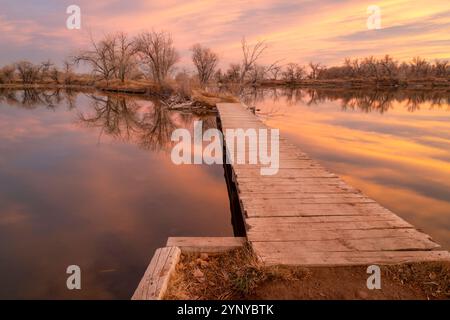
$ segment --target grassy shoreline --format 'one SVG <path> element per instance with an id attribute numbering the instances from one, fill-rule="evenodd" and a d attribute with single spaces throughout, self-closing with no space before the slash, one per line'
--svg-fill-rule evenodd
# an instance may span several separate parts
<path id="1" fill-rule="evenodd" d="M 450 91 L 450 78 L 430 78 L 428 79 L 411 79 L 407 80 L 389 79 L 358 79 L 302 80 L 297 81 L 275 80 L 265 80 L 247 85 L 250 87 L 284 87 L 307 88 L 346 89 L 402 89 L 425 90 L 445 89 Z M 118 81 L 112 81 L 108 82 L 104 81 L 77 81 L 77 83 L 64 84 L 62 83 L 37 83 L 25 84 L 16 82 L 7 84 L 0 84 L 0 89 L 80 89 L 95 89 L 105 91 L 138 94 L 156 94 L 165 93 L 168 91 L 175 90 L 172 84 L 162 86 L 149 81 L 127 81 L 123 83 Z M 223 87 L 233 86 L 233 83 L 223 83 Z"/>
<path id="2" fill-rule="evenodd" d="M 309 80 L 293 81 L 293 82 L 282 80 L 267 80 L 255 84 L 256 86 L 269 87 L 280 86 L 314 88 L 326 88 L 359 89 L 405 89 L 424 90 L 445 89 L 450 90 L 450 79 L 440 78 L 432 78 L 428 79 L 412 79 L 408 80 L 386 79 L 350 79 L 328 80 Z"/>

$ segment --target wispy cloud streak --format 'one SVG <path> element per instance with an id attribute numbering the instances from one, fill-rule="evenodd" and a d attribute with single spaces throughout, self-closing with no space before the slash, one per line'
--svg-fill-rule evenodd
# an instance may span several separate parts
<path id="1" fill-rule="evenodd" d="M 82 8 L 82 31 L 70 31 L 65 28 L 66 9 L 70 1 L 43 0 L 21 4 L 11 0 L 3 0 L 0 16 L 0 43 L 2 47 L 1 63 L 7 63 L 18 58 L 41 59 L 46 55 L 58 61 L 87 43 L 89 33 L 99 36 L 105 33 L 121 30 L 133 34 L 145 29 L 162 29 L 172 32 L 176 44 L 183 56 L 182 63 L 187 65 L 189 58 L 189 47 L 198 41 L 212 47 L 220 54 L 223 66 L 239 58 L 239 41 L 244 34 L 251 40 L 266 39 L 271 46 L 265 57 L 266 62 L 282 59 L 304 63 L 311 60 L 329 64 L 339 63 L 345 57 L 390 54 L 400 59 L 408 59 L 418 54 L 430 59 L 441 58 L 450 58 L 450 2 L 446 0 L 411 1 L 401 0 L 380 0 L 375 3 L 381 7 L 383 29 L 371 31 L 366 29 L 367 7 L 373 1 L 361 0 L 251 0 L 247 1 L 235 0 L 224 1 L 214 0 L 175 0 L 133 1 L 79 0 L 77 4 Z"/>

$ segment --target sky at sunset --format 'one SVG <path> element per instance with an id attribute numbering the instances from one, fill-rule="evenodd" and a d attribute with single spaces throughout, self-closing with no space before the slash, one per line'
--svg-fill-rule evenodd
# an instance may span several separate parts
<path id="1" fill-rule="evenodd" d="M 124 31 L 132 35 L 146 29 L 165 30 L 171 32 L 182 59 L 179 65 L 189 67 L 189 49 L 195 42 L 209 46 L 219 53 L 223 67 L 240 58 L 240 39 L 245 35 L 250 42 L 265 39 L 270 46 L 263 59 L 267 63 L 281 59 L 282 63 L 315 61 L 327 64 L 340 64 L 345 57 L 377 56 L 389 53 L 399 60 L 407 60 L 417 55 L 430 59 L 450 59 L 450 0 L 384 0 L 380 1 L 352 0 L 252 0 L 247 1 L 231 0 L 151 0 L 124 1 L 120 0 L 73 0 L 67 1 L 45 0 L 0 0 L 0 65 L 23 59 L 39 62 L 49 58 L 58 64 L 67 56 L 86 46 L 91 32 L 96 38 L 108 32 Z M 81 30 L 67 30 L 66 25 L 66 8 L 73 3 L 81 7 Z M 382 28 L 378 30 L 368 30 L 366 23 L 368 16 L 367 9 L 370 4 L 381 7 Z"/>

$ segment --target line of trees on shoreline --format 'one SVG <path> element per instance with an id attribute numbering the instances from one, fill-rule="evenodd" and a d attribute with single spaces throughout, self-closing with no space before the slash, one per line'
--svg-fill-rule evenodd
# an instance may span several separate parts
<path id="1" fill-rule="evenodd" d="M 143 32 L 133 38 L 122 32 L 105 35 L 101 40 L 95 40 L 91 37 L 90 48 L 81 51 L 63 62 L 63 67 L 59 68 L 49 60 L 39 64 L 34 64 L 28 61 L 21 61 L 0 68 L 0 84 L 20 83 L 25 84 L 53 83 L 66 85 L 75 84 L 91 84 L 101 81 L 108 83 L 147 80 L 162 86 L 171 80 L 186 81 L 194 81 L 202 88 L 209 84 L 237 84 L 242 86 L 268 82 L 296 83 L 308 80 L 334 80 L 357 79 L 381 81 L 382 80 L 404 80 L 415 79 L 424 80 L 432 78 L 450 79 L 450 63 L 445 60 L 428 61 L 417 56 L 409 62 L 400 62 L 387 55 L 382 58 L 368 57 L 361 59 L 346 59 L 342 65 L 328 67 L 319 63 L 310 62 L 307 66 L 296 63 L 282 64 L 278 61 L 268 65 L 259 63 L 261 57 L 268 47 L 265 41 L 259 41 L 254 44 L 249 44 L 244 37 L 241 42 L 242 57 L 240 62 L 230 64 L 226 70 L 218 69 L 219 55 L 209 48 L 196 43 L 191 47 L 192 61 L 195 70 L 194 74 L 184 71 L 177 71 L 176 66 L 180 59 L 179 54 L 175 47 L 170 33 L 152 30 Z M 74 70 L 80 63 L 88 66 L 91 72 L 87 75 L 76 74 Z"/>

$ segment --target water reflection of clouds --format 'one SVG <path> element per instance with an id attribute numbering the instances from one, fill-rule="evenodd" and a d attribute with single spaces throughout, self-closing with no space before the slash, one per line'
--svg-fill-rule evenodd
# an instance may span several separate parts
<path id="1" fill-rule="evenodd" d="M 404 188 L 376 183 L 366 178 L 364 174 L 367 170 L 352 170 L 351 175 L 344 175 L 343 178 L 351 184 L 359 187 L 367 194 L 395 212 L 420 229 L 431 235 L 435 240 L 447 249 L 450 248 L 450 242 L 448 236 L 448 231 L 450 228 L 450 219 L 448 218 L 449 210 L 449 202 L 440 200 L 432 197 L 422 195 L 415 190 L 408 186 Z"/>
<path id="2" fill-rule="evenodd" d="M 174 166 L 166 154 L 154 149 L 144 148 L 120 137 L 104 134 L 99 144 L 98 135 L 102 127 L 85 127 L 77 121 L 77 111 L 86 112 L 93 110 L 86 107 L 88 96 L 77 98 L 76 110 L 68 112 L 60 106 L 50 111 L 40 102 L 32 108 L 6 105 L 4 101 L 0 103 L 1 120 L 8 126 L 0 126 L 0 182 L 0 250 L 4 258 L 0 263 L 0 274 L 10 274 L 9 278 L 1 281 L 0 297 L 57 298 L 126 298 L 130 297 L 147 265 L 155 247 L 163 246 L 168 236 L 228 236 L 232 234 L 227 193 L 222 167 Z M 70 293 L 65 287 L 65 269 L 70 263 L 82 266 L 84 290 Z M 191 118 L 173 114 L 175 125 L 191 127 Z M 151 112 L 152 103 L 144 102 L 138 110 L 138 121 L 144 119 L 146 111 Z M 23 128 L 15 133 L 17 127 Z"/>
<path id="3" fill-rule="evenodd" d="M 29 216 L 24 207 L 24 206 L 18 203 L 14 203 L 16 204 L 10 204 L 4 207 L 0 216 L 0 226 L 4 226 L 8 227 L 8 226 L 23 222 Z M 4 201 L 3 198 L 2 201 Z"/>
<path id="4" fill-rule="evenodd" d="M 442 147 L 450 142 L 450 133 L 444 125 L 430 121 L 426 123 L 416 123 L 419 121 L 411 119 L 411 122 L 407 123 L 396 121 L 383 120 L 382 122 L 374 122 L 367 119 L 336 119 L 324 121 L 333 126 L 340 126 L 344 128 L 350 128 L 368 133 L 373 133 L 390 135 L 417 142 L 419 144 L 434 144 L 439 147 Z"/>

